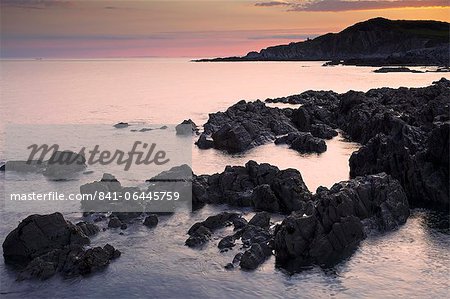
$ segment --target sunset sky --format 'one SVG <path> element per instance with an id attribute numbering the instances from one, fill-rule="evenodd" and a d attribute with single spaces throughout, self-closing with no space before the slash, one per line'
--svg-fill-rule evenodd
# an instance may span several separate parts
<path id="1" fill-rule="evenodd" d="M 337 32 L 357 22 L 380 16 L 392 19 L 428 19 L 450 21 L 450 9 L 448 0 L 397 0 L 393 1 L 315 0 L 220 1 L 216 0 L 192 1 L 89 1 L 1 0 L 1 58 L 18 58 L 47 57 L 57 58 L 142 57 L 158 56 L 171 57 L 202 57 L 243 55 L 252 50 L 258 50 L 269 45 L 282 44 L 305 39 L 329 32 Z"/>

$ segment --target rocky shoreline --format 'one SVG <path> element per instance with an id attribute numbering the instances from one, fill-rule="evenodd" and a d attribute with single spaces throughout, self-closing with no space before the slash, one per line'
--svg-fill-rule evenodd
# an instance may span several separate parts
<path id="1" fill-rule="evenodd" d="M 449 210 L 449 133 L 450 82 L 444 78 L 425 88 L 383 88 L 370 90 L 366 93 L 352 91 L 342 94 L 324 91 L 308 91 L 298 95 L 275 99 L 266 99 L 267 103 L 301 104 L 300 108 L 270 108 L 261 101 L 249 102 L 241 101 L 224 111 L 211 114 L 196 144 L 201 149 L 215 148 L 230 153 L 241 153 L 265 143 L 287 144 L 294 150 L 304 153 L 320 153 L 326 150 L 325 139 L 333 139 L 339 129 L 349 139 L 363 146 L 350 157 L 350 180 L 334 184 L 330 189 L 319 187 L 314 194 L 306 186 L 299 171 L 295 169 L 281 169 L 269 164 L 249 161 L 243 166 L 226 166 L 223 172 L 210 175 L 195 175 L 185 180 L 191 182 L 193 207 L 197 210 L 207 204 L 225 204 L 231 207 L 249 207 L 258 212 L 249 222 L 238 213 L 224 212 L 193 224 L 187 233 L 186 245 L 199 250 L 210 240 L 216 230 L 231 225 L 235 228 L 233 234 L 224 237 L 217 245 L 221 251 L 236 250 L 237 254 L 224 268 L 255 269 L 273 254 L 278 266 L 293 272 L 311 265 L 328 267 L 337 263 L 354 251 L 370 231 L 390 231 L 405 223 L 413 206 Z M 32 215 L 23 220 L 6 238 L 3 244 L 4 260 L 18 269 L 18 279 L 40 278 L 46 279 L 59 272 L 65 277 L 89 274 L 108 265 L 110 261 L 120 256 L 120 251 L 108 244 L 102 247 L 89 248 L 89 237 L 100 232 L 97 226 L 89 221 L 108 221 L 108 228 L 123 230 L 142 219 L 145 226 L 154 227 L 158 224 L 158 216 L 139 213 L 115 213 L 106 214 L 85 213 L 86 220 L 75 225 L 65 220 L 61 214 Z M 81 190 L 91 192 L 97 188 L 117 189 L 120 193 L 124 189 L 113 176 L 105 174 L 101 181 L 81 186 Z M 190 120 L 186 120 L 189 129 L 177 130 L 178 135 L 198 134 L 198 127 Z M 286 215 L 282 223 L 271 223 L 271 213 Z M 174 172 L 182 170 L 192 172 L 185 165 L 168 170 Z"/>

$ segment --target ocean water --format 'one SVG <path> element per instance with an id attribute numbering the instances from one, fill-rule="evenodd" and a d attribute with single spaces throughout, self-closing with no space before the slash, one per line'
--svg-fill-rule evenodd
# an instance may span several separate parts
<path id="1" fill-rule="evenodd" d="M 292 276 L 275 267 L 273 257 L 255 271 L 249 272 L 239 270 L 227 271 L 222 267 L 232 260 L 238 249 L 221 254 L 217 247 L 219 237 L 227 234 L 227 229 L 217 232 L 214 240 L 201 250 L 193 250 L 184 246 L 187 231 L 192 224 L 220 211 L 231 208 L 224 206 L 208 206 L 194 213 L 182 211 L 174 215 L 161 217 L 157 229 L 148 229 L 137 223 L 132 225 L 119 236 L 119 231 L 109 230 L 100 233 L 92 239 L 93 245 L 103 245 L 108 242 L 122 251 L 123 255 L 103 271 L 89 277 L 64 280 L 57 276 L 45 282 L 28 281 L 16 283 L 14 271 L 0 260 L 0 294 L 4 297 L 40 297 L 44 298 L 99 297 L 123 298 L 127 297 L 188 298 L 223 297 L 229 298 L 264 297 L 292 298 L 297 297 L 444 297 L 449 293 L 450 237 L 448 227 L 448 216 L 425 210 L 415 210 L 406 224 L 396 231 L 384 234 L 373 234 L 366 239 L 352 257 L 333 268 L 324 270 L 315 267 Z M 402 73 L 376 74 L 371 67 L 321 67 L 321 62 L 207 63 L 193 63 L 185 59 L 118 59 L 114 60 L 70 60 L 0 61 L 1 136 L 0 143 L 5 146 L 8 127 L 15 124 L 37 125 L 68 125 L 72 126 L 101 125 L 97 133 L 106 138 L 119 133 L 110 126 L 120 121 L 130 122 L 132 126 L 119 134 L 132 134 L 129 129 L 151 127 L 155 124 L 176 124 L 189 117 L 200 125 L 206 122 L 209 113 L 222 111 L 239 100 L 252 100 L 286 96 L 308 90 L 331 90 L 342 93 L 352 89 L 363 91 L 378 87 L 415 87 L 426 86 L 448 74 L 434 73 Z M 322 154 L 301 155 L 285 147 L 268 144 L 238 155 L 231 155 L 215 150 L 201 150 L 192 146 L 192 164 L 195 174 L 221 172 L 226 165 L 242 165 L 251 159 L 276 165 L 281 168 L 293 167 L 300 171 L 309 189 L 313 192 L 319 185 L 330 186 L 336 182 L 348 179 L 348 158 L 359 146 L 343 139 L 341 135 L 327 142 L 328 150 Z M 98 180 L 103 172 L 112 170 L 101 168 L 72 182 L 48 182 L 39 175 L 16 176 L 15 181 L 22 181 L 29 187 L 51 186 L 65 190 L 77 189 L 83 183 Z M 12 212 L 3 208 L 0 212 L 0 237 L 1 241 L 30 211 Z M 144 173 L 118 177 L 125 186 L 136 186 L 146 178 Z M 68 219 L 75 222 L 81 220 L 81 214 L 75 211 L 64 215 Z M 72 135 L 95 141 L 87 131 L 77 130 Z M 43 213 L 58 207 L 42 206 L 32 210 Z M 150 131 L 139 134 L 148 139 L 162 132 Z M 0 160 L 12 159 L 2 148 Z M 282 215 L 272 215 L 273 222 L 282 221 Z M 6 184 L 4 174 L 0 174 L 0 187 Z M 244 208 L 245 217 L 250 218 L 254 213 Z"/>

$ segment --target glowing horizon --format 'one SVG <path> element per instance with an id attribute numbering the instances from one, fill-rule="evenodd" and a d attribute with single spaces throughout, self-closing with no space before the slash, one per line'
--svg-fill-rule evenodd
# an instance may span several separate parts
<path id="1" fill-rule="evenodd" d="M 350 1 L 346 0 L 282 1 L 219 1 L 215 0 L 193 1 L 96 1 L 92 2 L 78 1 L 16 0 L 1 0 L 1 58 L 102 58 L 125 57 L 209 57 L 243 55 L 252 50 L 259 50 L 268 46 L 300 41 L 330 32 L 338 32 L 355 23 L 376 17 L 383 17 L 391 19 L 423 19 L 449 22 L 450 18 L 449 6 L 444 6 L 447 0 Z"/>

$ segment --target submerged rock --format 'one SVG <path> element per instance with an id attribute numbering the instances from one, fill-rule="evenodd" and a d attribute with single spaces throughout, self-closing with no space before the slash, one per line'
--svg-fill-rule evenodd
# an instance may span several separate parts
<path id="1" fill-rule="evenodd" d="M 114 125 L 114 127 L 118 129 L 126 128 L 130 125 L 126 122 L 120 122 Z"/>
<path id="2" fill-rule="evenodd" d="M 87 166 L 85 157 L 83 155 L 69 151 L 55 151 L 50 158 L 46 163 L 46 167 L 43 173 L 43 175 L 53 180 L 62 180 L 71 179 L 76 173 L 84 172 Z"/>

